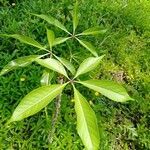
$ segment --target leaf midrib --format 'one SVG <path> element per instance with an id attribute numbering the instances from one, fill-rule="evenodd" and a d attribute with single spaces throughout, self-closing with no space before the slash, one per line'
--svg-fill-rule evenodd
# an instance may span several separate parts
<path id="1" fill-rule="evenodd" d="M 97 88 L 97 87 L 104 90 L 109 91 L 120 96 L 122 96 L 123 100 L 125 96 L 122 94 L 117 94 L 119 93 L 112 91 L 114 90 L 110 90 L 106 88 L 100 87 L 90 84 L 84 82 L 80 82 L 83 83 L 84 86 L 84 84 L 92 87 Z M 100 91 L 100 93 L 101 93 L 101 92 Z M 126 96 L 127 96 L 127 95 L 126 94 Z"/>
<path id="2" fill-rule="evenodd" d="M 56 89 L 52 91 L 47 95 L 41 99 L 39 100 L 41 101 L 37 101 L 39 102 L 32 104 L 34 105 L 31 105 L 26 109 L 19 115 L 17 116 L 19 117 L 26 111 L 31 108 L 35 106 L 40 103 L 43 99 L 47 98 L 51 93 L 57 91 L 55 90 L 60 90 L 58 89 L 63 87 L 62 86 L 58 88 L 56 88 Z"/>
<path id="3" fill-rule="evenodd" d="M 91 143 L 93 146 L 93 143 L 91 139 L 92 139 L 89 133 L 89 129 L 86 123 L 86 118 L 84 114 L 84 111 L 81 109 L 82 113 L 83 113 L 84 119 L 85 124 L 88 131 L 88 134 L 90 138 Z M 80 102 L 80 100 L 77 94 L 76 94 L 79 104 L 80 104 L 80 108 L 82 108 L 81 106 L 82 106 Z"/>

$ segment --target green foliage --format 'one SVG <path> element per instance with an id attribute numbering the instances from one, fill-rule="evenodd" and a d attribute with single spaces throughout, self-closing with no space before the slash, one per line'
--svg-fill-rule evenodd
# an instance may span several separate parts
<path id="1" fill-rule="evenodd" d="M 68 79 L 68 76 L 64 67 L 60 62 L 52 58 L 48 58 L 44 59 L 36 59 L 36 62 L 41 65 L 47 68 L 57 72 L 67 77 Z"/>
<path id="2" fill-rule="evenodd" d="M 94 28 L 90 28 L 86 30 L 79 34 L 77 35 L 90 35 L 103 34 L 108 30 L 104 29 L 103 30 L 99 27 L 92 27 Z"/>
<path id="3" fill-rule="evenodd" d="M 19 40 L 24 43 L 34 46 L 40 49 L 44 49 L 44 47 L 38 43 L 38 42 L 31 38 L 23 35 L 13 34 L 14 35 L 2 34 L 0 36 L 4 36 L 14 38 Z"/>
<path id="4" fill-rule="evenodd" d="M 11 71 L 20 67 L 25 67 L 30 64 L 38 58 L 43 56 L 37 55 L 31 55 L 29 56 L 21 57 L 10 62 L 1 70 L 0 75 L 1 76 L 9 72 L 10 71 Z"/>
<path id="5" fill-rule="evenodd" d="M 81 40 L 77 38 L 77 39 L 82 46 L 83 46 L 88 50 L 95 56 L 97 57 L 98 56 L 94 46 L 92 45 L 88 42 L 84 40 Z"/>
<path id="6" fill-rule="evenodd" d="M 97 124 L 97 120 L 95 114 L 88 103 L 80 93 L 76 90 L 74 86 L 75 78 L 82 74 L 84 74 L 96 68 L 100 62 L 104 55 L 99 57 L 91 44 L 85 41 L 80 41 L 82 40 L 77 39 L 80 43 L 82 45 L 88 49 L 92 53 L 98 57 L 94 58 L 90 57 L 83 61 L 79 67 L 73 79 L 69 78 L 63 64 L 68 68 L 69 65 L 69 70 L 74 73 L 74 71 L 71 62 L 70 64 L 63 60 L 57 59 L 62 61 L 60 62 L 53 58 L 48 58 L 42 59 L 33 57 L 32 55 L 30 59 L 26 59 L 20 58 L 24 60 L 22 61 L 15 61 L 14 65 L 12 65 L 12 61 L 8 66 L 4 67 L 5 72 L 8 72 L 10 66 L 14 66 L 18 66 L 18 62 L 19 62 L 19 66 L 25 66 L 26 62 L 28 64 L 35 60 L 39 64 L 49 69 L 57 72 L 63 75 L 69 79 L 68 83 L 61 85 L 57 85 L 43 86 L 39 88 L 34 90 L 24 97 L 16 108 L 9 122 L 19 121 L 36 113 L 46 106 L 57 96 L 61 93 L 66 84 L 71 83 L 74 89 L 75 108 L 77 115 L 77 128 L 79 135 L 82 139 L 83 143 L 88 150 L 95 150 L 99 149 L 99 130 Z M 89 83 L 91 81 L 86 81 L 80 83 L 99 92 L 100 92 L 109 98 L 120 102 L 124 102 L 130 99 L 128 95 L 124 89 L 113 83 L 108 84 L 110 83 L 103 81 L 96 80 Z M 49 23 L 63 30 L 68 33 L 67 29 L 57 20 L 52 17 L 48 17 L 45 15 L 34 15 L 41 18 L 45 20 Z M 37 47 L 41 48 L 38 43 L 31 39 L 25 36 L 15 35 L 9 35 L 7 36 L 15 38 L 25 43 Z M 47 36 L 50 48 L 50 50 L 45 50 L 49 52 L 51 56 L 58 57 L 52 53 L 52 49 L 55 38 L 55 33 L 51 30 L 47 29 Z M 78 7 L 76 2 L 73 14 L 73 32 L 72 37 L 76 36 L 75 34 L 75 30 L 78 24 L 78 18 L 77 11 Z M 89 30 L 83 32 L 86 36 Z M 46 80 L 45 85 L 50 82 Z M 0 74 L 4 74 L 2 69 L 2 71 Z M 98 32 L 96 31 L 92 30 L 92 32 Z M 71 65 L 71 70 L 70 68 Z M 50 77 L 45 77 L 48 78 Z"/>
<path id="7" fill-rule="evenodd" d="M 50 48 L 51 50 L 53 45 L 54 44 L 55 38 L 54 32 L 51 30 L 47 29 L 47 36 Z"/>
<path id="8" fill-rule="evenodd" d="M 62 24 L 56 19 L 50 16 L 49 17 L 45 15 L 41 14 L 41 15 L 36 14 L 32 14 L 34 15 L 42 19 L 43 19 L 48 22 L 48 23 L 53 25 L 61 29 L 62 30 L 63 30 L 68 33 L 69 33 L 64 25 Z"/>
<path id="9" fill-rule="evenodd" d="M 62 85 L 57 85 L 43 86 L 30 92 L 29 94 L 24 97 L 16 108 L 13 114 L 12 115 L 11 120 L 10 118 L 9 123 L 15 121 L 19 121 L 34 114 L 38 112 L 47 105 L 56 97 L 61 93 L 66 84 Z"/>
<path id="10" fill-rule="evenodd" d="M 78 85 L 78 89 L 88 98 L 91 106 L 95 111 L 98 119 L 98 124 L 100 131 L 100 149 L 150 149 L 149 124 L 149 112 L 150 108 L 149 101 L 150 98 L 149 93 L 149 36 L 149 3 L 147 0 L 141 1 L 100 1 L 96 0 L 92 1 L 89 0 L 81 2 L 80 9 L 81 14 L 80 19 L 80 23 L 76 31 L 83 31 L 91 26 L 103 26 L 108 29 L 106 34 L 102 35 L 94 35 L 94 38 L 86 36 L 83 40 L 91 42 L 96 48 L 98 55 L 107 54 L 98 68 L 79 78 L 85 80 L 91 78 L 116 80 L 125 86 L 136 101 L 122 105 L 109 101 L 98 93 L 92 93 Z M 23 121 L 11 124 L 5 129 L 4 124 L 8 119 L 21 98 L 35 88 L 39 87 L 40 81 L 40 77 L 43 72 L 41 67 L 33 65 L 20 70 L 14 71 L 14 75 L 10 73 L 0 78 L 0 97 L 1 101 L 0 108 L 0 114 L 1 118 L 0 125 L 0 145 L 1 149 L 48 149 L 47 136 L 50 126 L 50 121 L 53 108 L 53 103 L 47 106 L 47 112 L 45 108 L 39 113 Z M 22 35 L 27 35 L 38 41 L 44 46 L 47 41 L 44 26 L 55 31 L 57 37 L 66 36 L 64 32 L 47 24 L 29 14 L 29 12 L 34 12 L 40 14 L 46 14 L 49 16 L 54 16 L 64 24 L 69 31 L 72 31 L 72 27 L 71 18 L 69 12 L 72 8 L 72 4 L 68 1 L 61 1 L 57 3 L 48 0 L 28 1 L 25 0 L 12 6 L 4 1 L 0 11 L 1 26 L 0 33 L 12 33 L 17 32 Z M 58 125 L 52 146 L 52 149 L 83 149 L 81 141 L 75 133 L 75 122 L 76 118 L 74 112 L 74 103 L 71 103 L 70 89 L 67 85 L 62 98 L 62 107 Z M 21 44 L 17 41 L 10 39 L 0 40 L 0 69 L 11 60 L 13 60 L 21 56 L 31 55 L 35 52 L 39 55 L 44 54 L 35 48 Z M 90 56 L 76 41 L 68 40 L 55 48 L 54 46 L 53 52 L 61 58 L 65 58 L 74 63 L 75 69 L 85 59 Z M 56 74 L 49 70 L 50 74 L 51 85 L 56 82 Z M 72 76 L 68 72 L 69 77 Z M 46 116 L 48 111 L 48 119 Z M 54 78 L 51 80 L 51 75 Z"/>
<path id="11" fill-rule="evenodd" d="M 78 77 L 79 75 L 84 74 L 91 71 L 97 67 L 101 61 L 104 56 L 105 55 L 101 55 L 103 56 L 97 57 L 93 58 L 95 57 L 90 57 L 84 60 L 79 67 L 74 78 Z"/>
<path id="12" fill-rule="evenodd" d="M 56 58 L 69 70 L 72 74 L 73 75 L 74 75 L 76 71 L 74 65 L 69 61 L 63 58 L 57 57 Z"/>
<path id="13" fill-rule="evenodd" d="M 41 85 L 49 85 L 53 77 L 53 72 L 50 72 L 50 70 L 46 70 L 46 68 L 43 72 L 41 79 L 40 83 L 41 81 Z"/>
<path id="14" fill-rule="evenodd" d="M 99 148 L 99 143 L 100 141 L 99 136 L 99 132 L 97 122 L 96 116 L 94 112 L 87 101 L 86 100 L 79 92 L 74 86 L 74 95 L 75 105 L 75 109 L 77 116 L 77 129 L 78 133 L 80 136 L 87 150 L 88 149 L 92 149 L 94 150 Z"/>
<path id="15" fill-rule="evenodd" d="M 123 87 L 116 83 L 115 82 L 102 80 L 101 81 L 99 80 L 89 80 L 87 81 L 82 81 L 78 82 L 89 88 L 101 93 L 102 94 L 111 99 L 115 101 L 121 102 L 125 102 L 129 100 L 133 100 L 126 92 L 126 91 Z"/>
<path id="16" fill-rule="evenodd" d="M 73 18 L 73 36 L 75 33 L 75 31 L 77 27 L 79 22 L 78 9 L 78 1 L 76 0 L 76 3 L 74 4 L 73 15 L 72 14 Z"/>

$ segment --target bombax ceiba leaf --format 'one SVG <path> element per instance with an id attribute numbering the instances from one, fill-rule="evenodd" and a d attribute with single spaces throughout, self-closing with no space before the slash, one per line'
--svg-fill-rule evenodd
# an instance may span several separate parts
<path id="1" fill-rule="evenodd" d="M 71 34 L 69 32 L 63 24 L 59 21 L 51 16 L 49 16 L 42 14 L 40 15 L 36 14 L 32 14 L 34 15 L 48 22 L 48 23 L 53 25 L 68 33 Z"/>
<path id="2" fill-rule="evenodd" d="M 60 62 L 55 59 L 51 58 L 47 58 L 45 59 L 36 59 L 36 62 L 42 66 L 43 66 L 47 68 L 57 72 L 67 77 L 68 78 L 67 72 L 66 71 L 64 67 Z"/>
<path id="3" fill-rule="evenodd" d="M 19 121 L 32 115 L 33 115 L 38 112 L 46 106 L 56 97 L 60 94 L 66 85 L 67 84 L 61 84 L 63 85 L 56 84 L 58 85 L 54 85 L 44 86 L 40 87 L 32 91 L 24 97 L 14 111 L 10 120 L 9 119 L 9 124 L 10 122 Z"/>
<path id="4" fill-rule="evenodd" d="M 133 100 L 128 94 L 125 89 L 124 87 L 123 87 L 119 84 L 113 81 L 103 80 L 88 80 L 86 81 L 82 81 L 78 82 L 85 86 L 93 90 L 98 92 L 112 100 L 119 102 L 125 102 L 129 100 Z"/>
<path id="5" fill-rule="evenodd" d="M 24 35 L 14 34 L 11 35 L 7 34 L 0 34 L 0 36 L 4 36 L 14 38 L 18 40 L 23 43 L 30 45 L 31 45 L 40 49 L 45 49 L 44 46 L 43 46 L 36 41 L 30 37 Z"/>
<path id="6" fill-rule="evenodd" d="M 42 57 L 42 55 L 31 55 L 29 56 L 21 57 L 17 59 L 11 61 L 5 66 L 4 67 L 1 71 L 0 74 L 0 76 L 5 74 L 9 72 L 10 71 L 11 71 L 20 67 L 25 67 L 30 64 L 38 58 Z"/>
<path id="7" fill-rule="evenodd" d="M 100 63 L 102 59 L 105 55 L 103 55 L 99 57 L 90 57 L 84 60 L 79 67 L 74 78 L 78 77 L 79 75 L 84 74 L 90 71 L 91 71 L 97 67 Z"/>
<path id="8" fill-rule="evenodd" d="M 74 93 L 75 109 L 77 116 L 77 130 L 80 137 L 83 143 L 87 150 L 98 150 L 100 141 L 99 131 L 97 121 L 96 116 L 94 112 L 87 101 L 86 100 L 79 92 L 74 86 Z"/>

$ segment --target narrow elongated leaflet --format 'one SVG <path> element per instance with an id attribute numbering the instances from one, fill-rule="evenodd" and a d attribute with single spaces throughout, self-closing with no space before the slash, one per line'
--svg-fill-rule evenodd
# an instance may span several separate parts
<path id="1" fill-rule="evenodd" d="M 86 30 L 79 34 L 77 35 L 91 35 L 102 34 L 106 33 L 107 30 L 106 29 L 102 29 L 99 27 L 94 27 L 90 28 Z"/>
<path id="2" fill-rule="evenodd" d="M 0 36 L 4 36 L 13 38 L 17 39 L 21 42 L 26 44 L 31 45 L 40 49 L 45 49 L 43 46 L 33 39 L 29 37 L 24 35 L 12 34 L 13 35 L 5 34 L 0 34 Z"/>
<path id="3" fill-rule="evenodd" d="M 53 45 L 54 46 L 62 43 L 68 40 L 70 37 L 61 37 L 55 38 L 55 35 L 53 31 L 48 29 L 47 30 L 47 36 L 50 47 L 51 50 Z"/>
<path id="4" fill-rule="evenodd" d="M 90 43 L 84 40 L 79 40 L 81 39 L 76 38 L 82 46 L 83 46 L 88 50 L 95 56 L 98 57 L 98 55 L 96 51 L 94 46 Z"/>
<path id="5" fill-rule="evenodd" d="M 47 68 L 55 71 L 67 77 L 68 79 L 68 76 L 65 69 L 61 63 L 55 59 L 51 58 L 47 58 L 45 59 L 36 59 L 36 62 L 41 65 Z"/>
<path id="6" fill-rule="evenodd" d="M 5 74 L 9 72 L 10 71 L 11 71 L 20 67 L 25 67 L 30 64 L 38 58 L 42 57 L 42 55 L 31 55 L 29 56 L 21 57 L 17 59 L 11 61 L 5 66 L 4 67 L 1 71 L 0 74 L 0 76 Z"/>
<path id="7" fill-rule="evenodd" d="M 69 37 L 58 37 L 58 39 L 57 37 L 53 43 L 53 46 L 63 43 L 69 39 L 71 38 Z"/>
<path id="8" fill-rule="evenodd" d="M 74 93 L 75 109 L 77 116 L 77 130 L 80 137 L 83 143 L 87 150 L 98 150 L 99 146 L 100 139 L 96 116 L 94 112 L 87 101 L 86 100 L 79 92 L 79 90 L 78 92 L 74 86 Z"/>
<path id="9" fill-rule="evenodd" d="M 34 15 L 48 22 L 48 23 L 53 25 L 68 33 L 71 34 L 69 32 L 63 24 L 59 21 L 51 16 L 47 16 L 42 14 L 40 15 L 36 14 L 32 14 Z"/>
<path id="10" fill-rule="evenodd" d="M 77 27 L 79 22 L 78 9 L 78 1 L 76 0 L 76 2 L 74 6 L 73 13 L 73 32 L 74 34 Z"/>
<path id="11" fill-rule="evenodd" d="M 90 57 L 84 60 L 79 67 L 76 73 L 75 78 L 80 75 L 88 72 L 93 70 L 94 69 L 98 66 L 102 59 L 105 55 L 103 55 L 99 57 Z"/>
<path id="12" fill-rule="evenodd" d="M 19 121 L 32 115 L 33 115 L 38 112 L 43 108 L 49 104 L 52 100 L 60 94 L 66 85 L 66 84 L 61 85 L 57 84 L 58 85 L 43 86 L 32 91 L 24 97 L 16 108 L 13 114 L 12 115 L 11 120 L 10 118 L 9 123 L 15 121 Z"/>
<path id="13" fill-rule="evenodd" d="M 51 50 L 53 45 L 55 39 L 55 35 L 53 31 L 48 29 L 47 30 L 47 36 L 50 48 Z"/>
<path id="14" fill-rule="evenodd" d="M 133 100 L 128 94 L 125 89 L 124 87 L 123 87 L 119 84 L 115 82 L 111 81 L 103 80 L 88 80 L 86 81 L 82 81 L 78 83 L 82 83 L 81 84 L 100 93 L 112 100 L 119 102 L 125 102 L 129 100 Z"/>
<path id="15" fill-rule="evenodd" d="M 57 57 L 56 57 L 69 71 L 74 75 L 76 71 L 75 72 L 75 68 L 72 63 L 71 63 L 67 60 L 63 58 Z"/>

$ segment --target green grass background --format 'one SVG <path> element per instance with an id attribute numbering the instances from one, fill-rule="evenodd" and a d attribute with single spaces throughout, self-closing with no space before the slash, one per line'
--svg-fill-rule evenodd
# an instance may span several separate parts
<path id="1" fill-rule="evenodd" d="M 101 95 L 97 96 L 93 91 L 89 91 L 85 88 L 78 87 L 82 93 L 90 102 L 97 115 L 101 137 L 100 150 L 150 150 L 150 0 L 80 0 L 80 17 L 81 17 L 77 31 L 79 32 L 90 27 L 99 25 L 108 30 L 106 34 L 85 38 L 89 41 L 96 47 L 99 55 L 107 54 L 100 66 L 93 72 L 82 78 L 89 78 L 89 76 L 93 78 L 117 80 L 116 77 L 120 72 L 123 72 L 123 78 L 120 82 L 124 86 L 135 101 L 124 104 L 117 103 L 109 100 Z M 74 111 L 74 103 L 71 102 L 72 96 L 69 87 L 66 89 L 62 98 L 62 106 L 58 124 L 57 125 L 53 143 L 49 147 L 47 138 L 51 128 L 51 120 L 53 112 L 54 104 L 52 103 L 45 109 L 33 116 L 19 122 L 14 123 L 8 126 L 5 126 L 6 121 L 9 119 L 13 111 L 21 99 L 31 90 L 40 86 L 40 77 L 42 73 L 42 68 L 35 64 L 22 69 L 14 71 L 0 78 L 0 150 L 41 150 L 50 148 L 56 150 L 82 150 L 83 146 L 76 131 L 76 117 Z M 53 29 L 57 36 L 66 36 L 66 34 L 58 29 L 33 16 L 29 13 L 34 13 L 52 15 L 64 23 L 69 31 L 72 31 L 72 24 L 71 11 L 73 7 L 73 2 L 69 0 L 9 0 L 0 0 L 0 33 L 5 33 L 14 34 L 12 33 L 24 34 L 34 38 L 43 44 L 47 44 L 45 27 Z M 14 39 L 0 38 L 0 69 L 10 61 L 21 56 L 29 55 L 37 52 L 36 48 L 23 44 Z M 55 48 L 55 54 L 68 58 L 71 50 L 75 63 L 77 67 L 83 59 L 90 55 L 85 49 L 76 42 L 71 40 L 66 43 L 64 43 Z M 11 5 L 15 2 L 15 6 Z"/>

